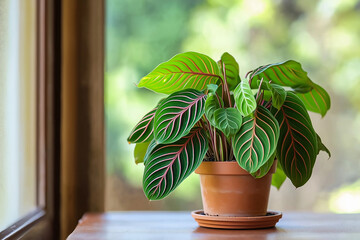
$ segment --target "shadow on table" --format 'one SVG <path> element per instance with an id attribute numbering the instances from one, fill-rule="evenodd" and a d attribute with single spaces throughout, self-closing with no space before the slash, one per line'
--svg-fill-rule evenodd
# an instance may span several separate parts
<path id="1" fill-rule="evenodd" d="M 223 239 L 228 240 L 239 239 L 244 240 L 249 239 L 263 240 L 272 239 L 274 234 L 278 234 L 279 232 L 283 232 L 285 231 L 280 228 L 276 228 L 276 227 L 264 229 L 250 230 L 234 230 L 218 229 L 214 229 L 202 227 L 197 227 L 192 233 L 191 237 L 195 240 L 195 239 L 200 240 L 221 240 Z"/>

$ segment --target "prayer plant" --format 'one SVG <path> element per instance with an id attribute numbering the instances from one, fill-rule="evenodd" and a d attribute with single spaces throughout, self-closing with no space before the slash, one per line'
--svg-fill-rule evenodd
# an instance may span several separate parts
<path id="1" fill-rule="evenodd" d="M 128 139 L 128 143 L 136 143 L 134 154 L 136 163 L 144 162 L 143 189 L 148 199 L 153 200 L 162 199 L 170 193 L 204 161 L 237 161 L 240 166 L 256 178 L 261 178 L 268 172 L 275 159 L 279 160 L 277 170 L 273 177 L 273 185 L 279 188 L 287 176 L 296 188 L 303 185 L 309 180 L 317 156 L 320 150 L 326 151 L 330 156 L 329 150 L 324 146 L 312 125 L 308 110 L 318 113 L 324 116 L 330 107 L 330 99 L 328 94 L 323 88 L 311 81 L 299 63 L 293 60 L 261 66 L 247 73 L 242 80 L 239 75 L 239 65 L 230 53 L 224 53 L 218 62 L 205 55 L 194 52 L 186 52 L 175 56 L 168 61 L 160 64 L 139 82 L 138 87 L 144 87 L 158 93 L 167 94 L 151 111 L 144 116 L 131 132 Z"/>

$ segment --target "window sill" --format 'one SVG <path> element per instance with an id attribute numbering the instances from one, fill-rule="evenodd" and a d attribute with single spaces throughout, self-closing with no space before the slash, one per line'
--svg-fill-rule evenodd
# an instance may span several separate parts
<path id="1" fill-rule="evenodd" d="M 73 233 L 69 236 L 68 240 L 95 239 L 99 239 L 103 240 L 112 239 L 210 239 L 239 239 L 243 237 L 250 239 L 254 238 L 259 239 L 293 239 L 297 238 L 310 239 L 360 239 L 360 214 L 302 213 L 289 212 L 283 213 L 283 218 L 277 223 L 276 228 L 263 229 L 257 230 L 218 230 L 199 227 L 189 212 L 110 212 L 108 213 L 88 213 L 83 216 Z"/>

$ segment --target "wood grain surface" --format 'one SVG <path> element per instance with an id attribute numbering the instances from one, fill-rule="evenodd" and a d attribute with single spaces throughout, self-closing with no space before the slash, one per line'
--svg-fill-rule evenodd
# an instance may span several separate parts
<path id="1" fill-rule="evenodd" d="M 334 214 L 304 213 L 283 213 L 283 217 L 276 226 L 276 228 L 253 230 L 218 230 L 199 227 L 190 214 L 190 212 L 112 212 L 110 213 L 99 214 L 93 213 L 85 214 L 74 231 L 68 238 L 70 240 L 94 239 L 103 240 L 113 240 L 120 239 L 133 240 L 137 239 L 141 240 L 152 239 L 156 240 L 163 239 L 178 240 L 195 239 L 203 240 L 234 239 L 257 239 L 261 240 L 290 239 L 308 240 L 313 239 L 360 239 L 360 214 Z"/>
<path id="2" fill-rule="evenodd" d="M 74 228 L 78 220 L 86 211 L 104 211 L 105 201 L 105 147 L 104 124 L 104 39 L 105 0 L 63 0 L 61 4 L 61 28 L 61 60 L 61 139 L 60 190 L 61 194 L 60 205 L 60 222 L 61 232 L 60 239 L 64 239 Z"/>

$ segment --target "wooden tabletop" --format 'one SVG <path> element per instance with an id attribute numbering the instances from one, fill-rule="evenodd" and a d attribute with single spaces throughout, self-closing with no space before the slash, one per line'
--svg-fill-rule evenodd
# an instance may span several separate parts
<path id="1" fill-rule="evenodd" d="M 197 239 L 201 240 L 238 239 L 257 239 L 261 240 L 272 239 L 270 240 L 281 239 L 285 240 L 294 239 L 304 240 L 317 239 L 332 239 L 336 240 L 349 239 L 360 239 L 360 214 L 339 214 L 297 213 L 283 213 L 283 218 L 277 223 L 276 228 L 256 230 L 218 230 L 199 227 L 189 212 L 111 212 L 101 214 L 91 213 L 85 214 L 74 231 L 68 238 L 70 240 L 115 240 L 119 239 L 130 240 L 144 240 L 148 239 L 155 240 L 165 239 L 176 240 Z"/>

